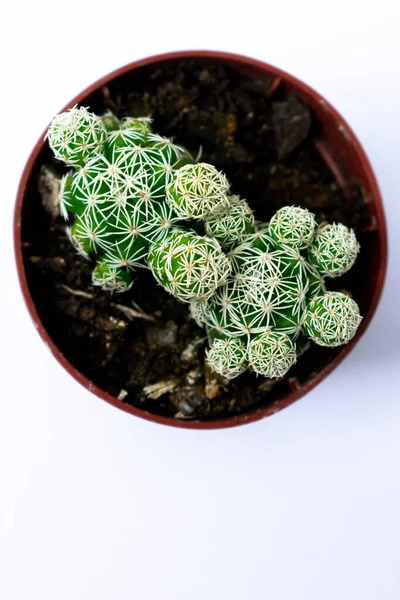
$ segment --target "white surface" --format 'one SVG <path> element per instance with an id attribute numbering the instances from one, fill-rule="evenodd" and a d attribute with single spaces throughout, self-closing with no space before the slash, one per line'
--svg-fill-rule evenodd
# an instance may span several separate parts
<path id="1" fill-rule="evenodd" d="M 2 8 L 1 57 L 1 254 L 2 260 L 0 352 L 1 390 L 0 438 L 2 531 L 0 541 L 0 597 L 6 600 L 131 600 L 294 600 L 398 600 L 400 596 L 400 423 L 399 278 L 400 250 L 399 144 L 400 136 L 399 4 L 394 0 L 338 0 L 328 4 L 315 0 L 257 3 L 251 0 L 228 7 L 216 2 L 110 3 L 103 9 L 80 2 L 38 2 L 13 2 Z M 193 432 L 159 426 L 126 415 L 86 392 L 60 367 L 39 338 L 24 307 L 18 287 L 11 244 L 11 217 L 18 181 L 28 155 L 47 123 L 69 99 L 103 74 L 135 59 L 162 51 L 203 47 L 247 54 L 282 67 L 318 89 L 345 116 L 366 148 L 380 183 L 388 219 L 391 246 L 389 272 L 384 296 L 371 326 L 355 350 L 333 374 L 297 404 L 269 419 L 232 430 Z"/>

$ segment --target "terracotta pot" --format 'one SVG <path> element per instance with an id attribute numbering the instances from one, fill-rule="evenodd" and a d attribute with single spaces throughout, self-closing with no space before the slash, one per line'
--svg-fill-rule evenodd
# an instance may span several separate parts
<path id="1" fill-rule="evenodd" d="M 319 134 L 315 142 L 315 147 L 331 171 L 347 199 L 351 202 L 352 186 L 356 183 L 361 185 L 368 206 L 369 224 L 363 231 L 367 232 L 368 240 L 364 250 L 364 261 L 367 265 L 364 286 L 358 299 L 364 318 L 356 336 L 349 344 L 328 354 L 326 349 L 320 349 L 321 363 L 316 365 L 316 370 L 303 385 L 295 378 L 289 379 L 289 393 L 271 404 L 239 416 L 209 421 L 176 420 L 152 414 L 124 403 L 96 386 L 66 360 L 49 335 L 39 317 L 30 292 L 26 278 L 23 255 L 23 240 L 21 236 L 21 225 L 30 199 L 29 190 L 35 179 L 45 145 L 43 134 L 40 138 L 28 160 L 21 179 L 16 203 L 14 228 L 15 240 L 15 252 L 20 283 L 27 307 L 41 336 L 57 359 L 69 373 L 87 389 L 116 407 L 137 416 L 156 422 L 185 428 L 202 429 L 229 427 L 254 421 L 273 414 L 296 401 L 328 375 L 350 352 L 365 331 L 377 306 L 382 290 L 386 271 L 387 255 L 386 227 L 381 198 L 377 183 L 369 162 L 359 142 L 345 121 L 332 106 L 315 91 L 297 79 L 274 67 L 249 58 L 226 53 L 206 51 L 192 51 L 167 54 L 151 57 L 128 65 L 115 71 L 93 84 L 67 104 L 64 110 L 78 104 L 95 108 L 98 98 L 107 91 L 107 85 L 112 83 L 113 89 L 128 87 L 132 72 L 146 65 L 189 58 L 193 60 L 220 62 L 248 77 L 256 77 L 272 80 L 272 92 L 279 86 L 284 86 L 288 91 L 292 91 L 311 108 L 319 122 Z"/>

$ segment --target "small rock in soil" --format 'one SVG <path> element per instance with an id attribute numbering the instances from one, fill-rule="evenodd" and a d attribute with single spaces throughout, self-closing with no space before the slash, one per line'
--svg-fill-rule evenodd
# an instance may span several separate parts
<path id="1" fill-rule="evenodd" d="M 40 170 L 38 181 L 38 190 L 41 196 L 43 206 L 53 219 L 59 215 L 59 201 L 60 177 L 53 167 L 47 165 L 43 165 Z"/>
<path id="2" fill-rule="evenodd" d="M 213 400 L 218 397 L 221 391 L 221 387 L 226 388 L 228 381 L 226 378 L 222 377 L 216 373 L 212 371 L 207 362 L 208 361 L 204 361 L 205 387 L 205 392 L 206 396 L 209 400 Z"/>
<path id="3" fill-rule="evenodd" d="M 294 96 L 290 95 L 287 100 L 279 102 L 272 102 L 272 121 L 274 132 L 276 150 L 278 159 L 285 159 L 305 140 L 309 132 L 311 124 L 311 114 L 308 108 L 304 105 Z"/>
<path id="4" fill-rule="evenodd" d="M 177 324 L 173 321 L 169 321 L 163 326 L 162 324 L 153 326 L 149 326 L 146 330 L 145 336 L 147 342 L 150 346 L 161 347 L 169 347 L 175 345 L 177 341 L 178 332 L 178 328 Z"/>
<path id="5" fill-rule="evenodd" d="M 193 369 L 187 373 L 186 378 L 186 383 L 189 385 L 193 385 L 203 376 L 203 372 L 198 368 L 197 369 Z"/>
<path id="6" fill-rule="evenodd" d="M 170 398 L 172 402 L 177 408 L 180 413 L 185 417 L 191 416 L 193 412 L 197 409 L 203 404 L 205 400 L 203 391 L 200 389 L 198 390 L 191 387 L 185 387 L 177 390 L 171 394 Z"/>
<path id="7" fill-rule="evenodd" d="M 180 356 L 180 360 L 184 363 L 189 364 L 193 362 L 197 358 L 202 344 L 206 340 L 203 338 L 192 341 L 185 347 Z"/>

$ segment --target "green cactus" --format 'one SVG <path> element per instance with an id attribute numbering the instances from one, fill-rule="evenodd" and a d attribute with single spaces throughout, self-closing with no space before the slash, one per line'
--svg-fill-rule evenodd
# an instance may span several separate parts
<path id="1" fill-rule="evenodd" d="M 228 379 L 232 379 L 243 373 L 247 367 L 247 351 L 246 344 L 240 339 L 235 338 L 233 339 L 214 339 L 210 348 L 206 352 L 206 358 L 208 363 L 212 370 Z"/>
<path id="2" fill-rule="evenodd" d="M 120 121 L 110 112 L 98 117 L 84 108 L 76 108 L 57 116 L 53 121 L 48 132 L 49 143 L 56 156 L 67 164 L 76 167 L 61 178 L 59 195 L 60 211 L 65 220 L 72 222 L 67 230 L 70 239 L 80 254 L 86 257 L 94 253 L 98 260 L 93 276 L 93 283 L 117 292 L 124 291 L 133 283 L 132 270 L 137 266 L 145 266 L 150 246 L 164 239 L 180 218 L 166 200 L 166 187 L 173 170 L 192 160 L 188 151 L 169 140 L 153 133 L 150 118 L 127 118 Z"/>
<path id="3" fill-rule="evenodd" d="M 229 190 L 229 183 L 225 175 L 217 170 L 215 167 L 206 163 L 194 164 L 185 165 L 174 173 L 167 189 L 167 200 L 178 215 L 184 219 L 203 219 L 212 214 L 228 212 L 230 207 L 230 202 L 228 194 Z"/>
<path id="4" fill-rule="evenodd" d="M 317 229 L 314 215 L 305 209 L 293 206 L 282 207 L 266 225 L 256 222 L 248 202 L 230 194 L 230 185 L 225 175 L 207 163 L 196 164 L 185 149 L 153 132 L 150 118 L 126 118 L 120 121 L 110 111 L 99 117 L 84 108 L 75 108 L 54 118 L 48 132 L 48 139 L 56 157 L 72 168 L 60 179 L 60 213 L 68 223 L 67 234 L 79 253 L 86 258 L 95 255 L 96 263 L 92 277 L 93 284 L 107 291 L 125 292 L 133 285 L 135 267 L 148 267 L 164 289 L 183 302 L 189 302 L 191 315 L 200 326 L 206 326 L 211 347 L 206 354 L 207 361 L 213 370 L 231 380 L 248 368 L 259 374 L 273 378 L 283 377 L 295 362 L 308 337 L 320 346 L 335 346 L 346 343 L 354 336 L 361 320 L 358 307 L 351 298 L 338 292 L 326 292 L 324 277 L 336 277 L 347 271 L 355 261 L 359 248 L 354 232 L 341 224 L 322 225 Z M 193 220 L 196 231 L 188 228 L 187 220 Z"/>
<path id="5" fill-rule="evenodd" d="M 348 271 L 355 261 L 360 248 L 353 230 L 350 230 L 342 224 L 337 224 L 328 224 L 320 227 L 317 232 L 308 250 L 308 256 L 309 260 L 323 276 L 332 277 L 337 277 Z"/>
<path id="6" fill-rule="evenodd" d="M 307 224 L 308 231 L 303 227 L 299 236 L 295 239 L 282 231 L 278 238 L 276 234 L 277 220 L 273 216 L 270 225 L 244 237 L 244 241 L 233 249 L 228 255 L 232 263 L 233 271 L 226 284 L 221 286 L 208 298 L 192 298 L 190 310 L 197 323 L 207 325 L 210 341 L 215 337 L 226 339 L 247 339 L 249 367 L 258 373 L 271 377 L 278 377 L 285 373 L 279 368 L 263 367 L 254 359 L 256 346 L 254 340 L 262 340 L 256 356 L 267 356 L 271 335 L 280 335 L 285 341 L 282 347 L 292 349 L 287 340 L 296 348 L 296 340 L 300 340 L 299 351 L 306 335 L 320 345 L 334 346 L 348 342 L 356 332 L 360 319 L 357 305 L 347 297 L 337 293 L 327 293 L 321 272 L 308 260 L 308 250 L 314 239 L 309 231 L 315 235 L 314 217 L 307 211 L 302 219 L 300 207 L 295 208 L 296 223 Z M 286 372 L 294 362 L 292 350 L 288 351 L 288 361 L 279 363 L 287 365 Z M 277 215 L 287 215 L 289 211 L 280 210 Z M 296 227 L 288 229 L 292 235 Z M 335 313 L 331 314 L 334 307 L 340 316 Z M 308 246 L 304 247 L 306 238 Z"/>
<path id="7" fill-rule="evenodd" d="M 155 278 L 169 292 L 182 301 L 189 301 L 193 297 L 206 298 L 213 294 L 217 287 L 225 282 L 230 274 L 231 266 L 229 261 L 216 240 L 198 235 L 191 231 L 181 231 L 176 229 L 169 234 L 164 241 L 160 241 L 151 246 L 148 259 L 149 266 Z"/>
<path id="8" fill-rule="evenodd" d="M 278 330 L 274 331 L 270 330 L 253 337 L 249 343 L 248 350 L 249 362 L 253 370 L 257 373 L 269 378 L 282 378 L 296 361 L 296 350 L 294 345 L 290 338 L 285 334 Z"/>
<path id="9" fill-rule="evenodd" d="M 135 148 L 146 144 L 148 137 L 152 132 L 151 118 L 125 118 L 119 121 L 112 113 L 108 112 L 100 118 L 108 132 L 106 144 L 106 151 L 110 158 L 115 151 L 119 148 L 123 150 L 130 147 Z"/>
<path id="10" fill-rule="evenodd" d="M 303 249 L 309 246 L 314 236 L 314 232 L 316 227 L 316 223 L 314 215 L 307 210 L 294 206 L 285 206 L 279 210 L 272 218 L 269 225 L 269 231 L 271 239 L 276 247 L 282 247 L 288 246 L 294 248 Z"/>
<path id="11" fill-rule="evenodd" d="M 333 347 L 348 343 L 353 338 L 362 319 L 360 314 L 358 306 L 352 298 L 340 292 L 328 292 L 321 296 L 317 296 L 308 304 L 306 317 L 304 326 L 305 330 L 311 339 L 318 345 Z"/>
<path id="12" fill-rule="evenodd" d="M 109 290 L 123 292 L 129 290 L 133 283 L 133 273 L 122 267 L 118 267 L 112 266 L 106 261 L 103 262 L 99 260 L 92 274 L 92 284 L 98 286 L 104 290 L 109 291 Z"/>
<path id="13" fill-rule="evenodd" d="M 120 128 L 120 122 L 117 118 L 111 111 L 108 111 L 100 117 L 101 120 L 105 129 L 108 132 L 116 130 Z"/>
<path id="14" fill-rule="evenodd" d="M 216 214 L 212 214 L 205 220 L 205 228 L 208 235 L 216 238 L 224 247 L 231 248 L 239 243 L 243 239 L 245 235 L 256 232 L 254 214 L 245 200 L 241 199 L 237 196 L 228 196 L 230 208 L 228 213 Z"/>
<path id="15" fill-rule="evenodd" d="M 83 107 L 78 108 L 74 107 L 68 111 L 57 115 L 51 124 L 48 133 L 49 144 L 53 151 L 56 158 L 64 162 L 68 165 L 83 165 L 89 157 L 95 153 L 103 150 L 107 135 L 106 130 L 102 121 L 92 113 Z"/>
<path id="16" fill-rule="evenodd" d="M 191 313 L 198 323 L 204 323 L 222 337 L 231 338 L 246 336 L 264 331 L 273 326 L 269 299 L 264 297 L 263 292 L 256 287 L 252 288 L 239 277 L 232 277 L 225 285 L 221 286 L 208 298 L 193 298 L 191 302 Z"/>

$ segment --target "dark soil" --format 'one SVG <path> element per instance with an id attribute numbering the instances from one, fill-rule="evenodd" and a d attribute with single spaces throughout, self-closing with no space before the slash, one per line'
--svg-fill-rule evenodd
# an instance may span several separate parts
<path id="1" fill-rule="evenodd" d="M 63 173 L 63 167 L 52 160 L 50 151 L 46 149 L 40 155 L 31 178 L 29 201 L 24 208 L 23 235 L 28 282 L 39 315 L 53 340 L 70 362 L 99 387 L 130 404 L 153 413 L 180 418 L 210 419 L 236 415 L 263 407 L 280 399 L 298 382 L 302 384 L 311 378 L 337 354 L 338 349 L 323 349 L 311 346 L 286 377 L 279 381 L 272 381 L 247 373 L 229 383 L 210 374 L 204 367 L 205 332 L 190 319 L 187 307 L 168 295 L 145 269 L 137 271 L 137 279 L 131 291 L 120 295 L 111 295 L 93 288 L 91 284 L 92 264 L 77 255 L 66 237 L 64 220 L 50 212 L 55 183 L 53 173 Z M 226 173 L 232 184 L 232 191 L 247 199 L 261 221 L 265 221 L 284 204 L 297 204 L 311 209 L 321 221 L 340 221 L 355 229 L 363 246 L 365 235 L 362 231 L 368 223 L 367 210 L 360 188 L 353 187 L 351 201 L 346 199 L 315 149 L 312 141 L 318 133 L 318 123 L 306 107 L 294 96 L 287 96 L 284 89 L 272 90 L 271 82 L 258 79 L 251 80 L 235 74 L 222 65 L 185 61 L 168 66 L 146 67 L 126 80 L 118 80 L 86 103 L 99 114 L 110 108 L 119 116 L 152 115 L 156 132 L 173 138 L 196 155 L 202 148 L 202 160 L 214 164 Z M 358 298 L 366 262 L 362 251 L 360 259 L 349 275 L 333 282 L 335 289 L 345 289 Z M 128 314 L 123 305 L 136 312 Z M 142 318 L 141 311 L 154 320 Z"/>

